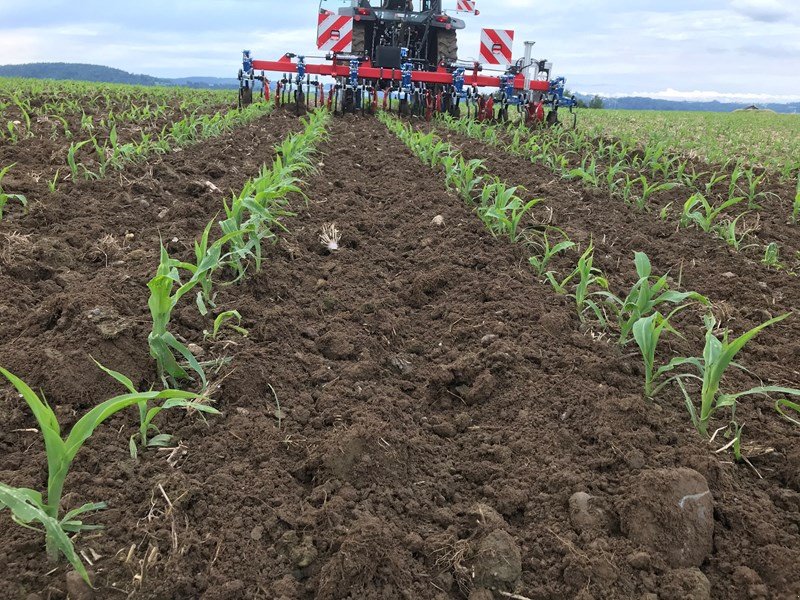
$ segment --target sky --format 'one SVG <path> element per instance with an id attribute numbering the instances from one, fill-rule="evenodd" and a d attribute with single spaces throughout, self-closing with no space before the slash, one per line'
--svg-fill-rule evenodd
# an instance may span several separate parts
<path id="1" fill-rule="evenodd" d="M 554 62 L 554 75 L 564 75 L 572 91 L 607 96 L 643 95 L 657 98 L 764 102 L 800 101 L 800 0 L 556 0 L 476 0 L 480 16 L 459 14 L 467 23 L 467 30 L 459 32 L 459 57 L 468 60 L 477 57 L 481 27 L 515 30 L 514 57 L 523 55 L 523 40 L 535 40 L 534 57 Z M 317 0 L 105 0 L 64 1 L 60 0 L 0 0 L 0 64 L 59 61 L 100 64 L 161 77 L 205 76 L 236 77 L 243 48 L 251 49 L 256 58 L 276 59 L 287 52 L 310 55 L 315 54 Z M 445 8 L 455 8 L 455 0 L 444 0 Z M 341 5 L 340 0 L 326 0 L 326 5 Z"/>

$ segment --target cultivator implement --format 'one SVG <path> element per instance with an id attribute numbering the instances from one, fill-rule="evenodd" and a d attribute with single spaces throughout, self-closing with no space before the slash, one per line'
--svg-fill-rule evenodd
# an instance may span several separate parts
<path id="1" fill-rule="evenodd" d="M 455 30 L 464 28 L 464 22 L 445 13 L 439 0 L 417 0 L 420 10 L 415 12 L 413 0 L 383 0 L 379 8 L 367 0 L 345 0 L 347 6 L 334 13 L 325 7 L 334 0 L 321 0 L 318 21 L 318 48 L 329 51 L 319 56 L 301 56 L 290 53 L 275 61 L 253 59 L 249 50 L 243 51 L 239 96 L 240 107 L 251 103 L 256 82 L 261 82 L 261 96 L 268 100 L 273 92 L 277 104 L 292 105 L 300 113 L 311 107 L 326 106 L 335 113 L 374 113 L 378 108 L 431 119 L 436 112 L 482 120 L 508 120 L 510 111 L 516 110 L 528 124 L 557 123 L 560 109 L 567 109 L 574 116 L 575 99 L 565 95 L 565 78 L 551 79 L 552 63 L 532 59 L 533 42 L 525 42 L 525 57 L 512 63 L 513 31 L 484 29 L 481 39 L 480 62 L 459 61 L 456 56 Z M 475 15 L 474 2 L 459 2 L 459 7 L 468 7 Z M 268 72 L 277 74 L 272 92 Z"/>

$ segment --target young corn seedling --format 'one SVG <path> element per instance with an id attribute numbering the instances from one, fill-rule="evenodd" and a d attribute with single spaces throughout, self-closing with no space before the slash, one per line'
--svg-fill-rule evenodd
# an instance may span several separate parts
<path id="1" fill-rule="evenodd" d="M 791 219 L 792 223 L 797 223 L 800 218 L 800 174 L 798 174 L 798 177 L 796 189 L 796 194 L 793 203 L 793 207 Z"/>
<path id="2" fill-rule="evenodd" d="M 185 283 L 181 283 L 179 268 L 189 269 L 193 266 L 170 258 L 162 243 L 161 248 L 160 263 L 156 275 L 147 283 L 151 293 L 148 303 L 153 323 L 152 330 L 148 336 L 148 341 L 151 356 L 156 360 L 158 373 L 165 387 L 169 387 L 168 378 L 174 386 L 178 381 L 190 378 L 188 374 L 175 358 L 175 351 L 186 360 L 189 366 L 201 379 L 203 389 L 207 384 L 205 373 L 202 367 L 187 346 L 180 342 L 167 330 L 172 311 L 182 297 L 198 284 L 198 278 L 193 277 Z"/>
<path id="3" fill-rule="evenodd" d="M 605 174 L 605 178 L 606 186 L 612 194 L 616 193 L 620 184 L 625 179 L 620 175 L 624 175 L 626 164 L 624 160 L 620 160 L 620 161 L 609 166 Z"/>
<path id="4" fill-rule="evenodd" d="M 518 238 L 519 225 L 523 216 L 542 200 L 534 199 L 524 203 L 516 194 L 518 187 L 507 187 L 502 181 L 497 180 L 483 187 L 477 213 L 486 226 L 495 236 L 504 235 L 508 237 L 511 242 L 516 242 Z"/>
<path id="5" fill-rule="evenodd" d="M 611 306 L 616 315 L 620 331 L 618 342 L 621 346 L 628 343 L 634 324 L 655 312 L 660 305 L 667 304 L 678 304 L 689 301 L 694 301 L 707 306 L 711 304 L 707 298 L 696 292 L 681 292 L 668 289 L 667 274 L 657 277 L 652 274 L 652 267 L 648 256 L 641 252 L 635 252 L 634 261 L 637 274 L 639 278 L 625 298 L 618 297 L 608 292 L 601 292 Z"/>
<path id="6" fill-rule="evenodd" d="M 44 399 L 40 398 L 26 383 L 0 366 L 0 373 L 11 383 L 26 402 L 36 419 L 45 444 L 48 474 L 46 496 L 39 491 L 27 488 L 16 488 L 0 483 L 0 509 L 6 507 L 10 509 L 15 523 L 37 530 L 36 523 L 44 529 L 48 557 L 54 561 L 58 560 L 59 554 L 63 555 L 88 584 L 88 575 L 68 534 L 99 528 L 85 523 L 78 517 L 106 507 L 104 502 L 88 503 L 62 514 L 61 503 L 65 481 L 74 458 L 96 429 L 107 419 L 119 411 L 138 403 L 196 396 L 175 390 L 154 391 L 116 396 L 97 405 L 75 423 L 66 438 L 62 437 L 61 428 L 55 413 Z"/>
<path id="7" fill-rule="evenodd" d="M 168 397 L 155 398 L 164 402 L 150 406 L 153 400 L 141 399 L 137 404 L 140 420 L 138 432 L 129 438 L 129 450 L 132 458 L 136 461 L 140 449 L 143 450 L 154 447 L 165 447 L 171 442 L 172 436 L 160 432 L 153 422 L 156 416 L 164 410 L 179 408 L 189 409 L 208 414 L 220 414 L 220 412 L 204 403 L 205 398 L 193 393 L 176 390 L 167 390 Z M 95 361 L 98 367 L 126 388 L 131 395 L 139 394 L 132 382 L 128 377 L 116 371 L 107 368 Z"/>
<path id="8" fill-rule="evenodd" d="M 739 159 L 734 166 L 733 170 L 732 170 L 729 182 L 728 197 L 730 198 L 736 196 L 739 189 L 738 181 L 744 176 L 745 172 L 742 162 Z"/>
<path id="9" fill-rule="evenodd" d="M 781 269 L 781 265 L 779 257 L 780 248 L 776 242 L 771 242 L 765 247 L 765 251 L 762 263 L 770 267 Z"/>
<path id="10" fill-rule="evenodd" d="M 482 161 L 478 159 L 465 160 L 462 154 L 449 154 L 444 157 L 443 162 L 443 167 L 445 171 L 445 178 L 447 187 L 456 191 L 466 203 L 470 204 L 474 203 L 476 194 L 479 187 L 483 180 L 483 176 L 478 174 L 486 170 Z"/>
<path id="11" fill-rule="evenodd" d="M 579 179 L 585 184 L 595 188 L 599 188 L 600 178 L 597 172 L 597 161 L 595 157 L 592 157 L 590 162 L 587 164 L 589 157 L 587 154 L 584 158 L 580 167 L 574 168 L 566 172 L 564 176 L 567 179 Z"/>
<path id="12" fill-rule="evenodd" d="M 642 211 L 647 210 L 650 197 L 654 194 L 663 191 L 668 191 L 677 187 L 677 183 L 665 182 L 660 183 L 654 182 L 651 185 L 646 179 L 643 175 L 637 180 L 642 184 L 642 193 L 635 199 L 637 208 Z"/>
<path id="13" fill-rule="evenodd" d="M 229 310 L 221 313 L 216 317 L 213 323 L 212 331 L 204 331 L 204 338 L 207 339 L 215 340 L 223 326 L 227 326 L 229 327 L 241 335 L 245 337 L 249 336 L 249 331 L 241 326 L 241 320 L 242 318 L 239 312 L 235 310 Z M 235 319 L 237 323 L 231 323 Z"/>
<path id="14" fill-rule="evenodd" d="M 574 299 L 578 316 L 583 323 L 586 319 L 585 313 L 591 310 L 604 329 L 607 325 L 606 317 L 601 305 L 594 301 L 593 296 L 597 296 L 608 289 L 608 282 L 599 269 L 593 267 L 593 244 L 591 244 L 579 259 L 576 269 L 560 282 L 556 280 L 553 271 L 546 272 L 546 277 L 557 293 L 564 294 Z M 568 284 L 575 282 L 575 288 L 573 293 L 569 293 Z M 593 287 L 598 287 L 601 289 L 592 291 Z"/>
<path id="15" fill-rule="evenodd" d="M 754 170 L 750 169 L 751 170 L 746 170 L 744 174 L 747 180 L 747 187 L 744 189 L 748 203 L 748 208 L 753 209 L 760 209 L 761 207 L 757 202 L 758 198 L 764 197 L 769 193 L 757 190 L 767 175 L 766 170 L 759 175 L 755 174 Z"/>
<path id="16" fill-rule="evenodd" d="M 196 303 L 199 311 L 204 317 L 208 312 L 207 306 L 215 307 L 213 289 L 213 275 L 227 259 L 228 255 L 223 255 L 223 251 L 226 246 L 233 238 L 241 235 L 242 231 L 234 231 L 224 235 L 213 243 L 209 244 L 210 232 L 215 222 L 213 218 L 206 226 L 199 240 L 195 241 L 194 249 L 195 253 L 195 264 L 188 263 L 180 265 L 190 272 L 200 288 L 196 298 Z"/>
<path id="17" fill-rule="evenodd" d="M 92 140 L 86 140 L 78 143 L 72 142 L 71 143 L 67 153 L 67 161 L 70 171 L 72 180 L 75 181 L 78 177 L 78 168 L 80 165 L 76 160 L 76 153 L 82 147 L 90 142 Z"/>
<path id="18" fill-rule="evenodd" d="M 0 170 L 0 219 L 2 221 L 4 209 L 9 200 L 18 200 L 23 206 L 25 209 L 27 206 L 27 198 L 21 194 L 11 194 L 5 193 L 2 187 L 2 180 L 7 174 L 17 163 L 13 163 Z"/>
<path id="19" fill-rule="evenodd" d="M 775 406 L 776 411 L 784 418 L 796 425 L 800 426 L 800 404 L 796 402 L 792 402 L 784 398 L 783 398 L 776 401 Z M 797 413 L 797 415 L 791 416 L 787 411 L 788 409 Z"/>
<path id="20" fill-rule="evenodd" d="M 669 379 L 656 386 L 657 381 L 675 367 L 670 363 L 656 369 L 655 364 L 655 355 L 661 336 L 664 332 L 672 333 L 681 337 L 679 333 L 672 327 L 669 321 L 672 316 L 682 310 L 686 305 L 675 308 L 666 318 L 659 311 L 639 319 L 632 326 L 633 337 L 639 348 L 643 359 L 645 374 L 644 392 L 646 397 L 651 399 L 670 381 Z"/>
<path id="21" fill-rule="evenodd" d="M 746 332 L 734 340 L 729 341 L 729 332 L 725 331 L 721 339 L 715 335 L 716 319 L 710 315 L 705 317 L 706 333 L 704 350 L 701 358 L 696 357 L 673 359 L 670 364 L 674 367 L 681 365 L 688 365 L 696 368 L 699 375 L 685 374 L 676 376 L 685 398 L 687 409 L 693 424 L 702 435 L 708 436 L 710 420 L 719 409 L 729 407 L 734 411 L 737 400 L 743 396 L 774 393 L 783 395 L 800 396 L 800 390 L 779 386 L 758 386 L 745 391 L 731 394 L 720 393 L 721 381 L 728 367 L 732 365 L 738 368 L 743 368 L 732 361 L 751 339 L 764 329 L 781 321 L 788 317 L 790 312 L 771 319 Z M 683 384 L 683 378 L 697 379 L 702 382 L 699 411 Z"/>
<path id="22" fill-rule="evenodd" d="M 57 190 L 58 180 L 60 173 L 60 169 L 57 169 L 57 170 L 52 180 L 48 182 L 48 188 L 50 193 L 52 194 L 56 192 Z"/>
<path id="23" fill-rule="evenodd" d="M 714 194 L 713 188 L 717 185 L 723 183 L 727 179 L 727 175 L 723 173 L 711 173 L 709 180 L 705 185 L 705 195 L 710 196 Z"/>
<path id="24" fill-rule="evenodd" d="M 539 251 L 539 255 L 530 257 L 529 262 L 536 270 L 539 276 L 544 275 L 546 269 L 553 257 L 560 253 L 575 247 L 575 243 L 569 240 L 565 232 L 555 227 L 547 226 L 541 234 L 541 239 L 537 239 L 531 245 Z M 553 230 L 565 239 L 555 244 L 551 244 L 548 233 Z"/>
<path id="25" fill-rule="evenodd" d="M 696 193 L 685 202 L 681 219 L 681 225 L 687 227 L 690 223 L 694 223 L 704 231 L 709 232 L 719 215 L 725 210 L 743 201 L 743 197 L 730 198 L 716 207 L 712 206 L 703 194 Z"/>
<path id="26" fill-rule="evenodd" d="M 733 247 L 736 251 L 742 251 L 748 248 L 756 246 L 756 244 L 744 244 L 745 241 L 751 233 L 757 231 L 758 225 L 750 227 L 742 220 L 749 213 L 745 212 L 732 219 L 724 220 L 714 227 L 714 232 L 729 245 Z M 742 221 L 740 226 L 740 219 Z"/>

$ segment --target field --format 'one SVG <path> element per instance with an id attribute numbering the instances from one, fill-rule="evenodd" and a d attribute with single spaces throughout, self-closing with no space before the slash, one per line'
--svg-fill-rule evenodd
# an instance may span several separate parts
<path id="1" fill-rule="evenodd" d="M 717 158 L 701 140 L 693 154 L 644 120 L 615 122 L 615 112 L 586 117 L 605 120 L 577 129 L 544 131 L 442 118 L 430 123 L 390 115 L 333 117 L 322 111 L 298 118 L 284 108 L 259 104 L 239 113 L 233 95 L 195 95 L 196 91 L 66 85 L 54 90 L 48 109 L 32 82 L 0 83 L 3 120 L 19 121 L 0 142 L 4 210 L 0 222 L 1 356 L 0 502 L 11 508 L 0 512 L 0 598 L 394 599 L 795 598 L 800 594 L 800 366 L 798 175 L 775 148 L 731 162 Z M 71 135 L 49 111 L 71 98 L 78 104 L 61 112 Z M 162 116 L 122 115 L 134 103 Z M 80 124 L 91 98 L 93 130 Z M 773 124 L 780 137 L 797 122 Z"/>

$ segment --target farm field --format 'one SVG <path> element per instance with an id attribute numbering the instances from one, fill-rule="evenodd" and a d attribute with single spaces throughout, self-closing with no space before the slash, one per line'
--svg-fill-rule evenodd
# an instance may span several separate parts
<path id="1" fill-rule="evenodd" d="M 663 111 L 596 110 L 582 112 L 580 127 L 589 132 L 643 142 L 655 143 L 662 142 L 672 148 L 702 160 L 723 164 L 732 159 L 746 161 L 752 166 L 768 168 L 788 177 L 800 170 L 800 120 L 796 115 L 776 114 L 769 111 L 746 111 L 727 113 Z"/>
<path id="2" fill-rule="evenodd" d="M 0 183 L 8 199 L 0 224 L 0 364 L 47 400 L 65 435 L 86 411 L 128 390 L 93 362 L 123 374 L 137 391 L 181 388 L 184 403 L 153 416 L 158 430 L 140 429 L 140 407 L 166 406 L 164 397 L 133 398 L 92 433 L 68 470 L 58 517 L 91 501 L 108 506 L 79 515 L 84 523 L 105 527 L 73 536 L 74 549 L 97 590 L 92 593 L 66 562 L 49 562 L 42 533 L 21 527 L 0 510 L 0 597 L 7 598 L 414 598 L 487 600 L 505 598 L 796 598 L 800 588 L 800 425 L 792 388 L 800 388 L 800 328 L 795 185 L 776 167 L 735 176 L 735 169 L 698 156 L 680 170 L 670 146 L 657 155 L 578 132 L 531 131 L 494 124 L 327 115 L 323 110 L 299 119 L 283 108 L 257 104 L 240 113 L 222 96 L 197 108 L 197 115 L 220 113 L 219 129 L 195 120 L 180 143 L 171 124 L 186 118 L 181 109 L 138 125 L 167 144 L 111 165 L 97 178 L 101 152 L 83 154 L 74 178 L 66 158 L 71 139 L 39 122 L 23 140 L 0 139 L 0 169 L 16 162 Z M 1 380 L 0 499 L 6 502 L 9 487 L 47 491 L 47 455 L 37 421 L 16 388 Z M 656 368 L 678 357 L 702 357 L 707 338 L 729 341 L 775 318 L 737 353 L 721 382 L 724 395 L 766 386 L 785 390 L 734 398 L 713 392 L 702 406 L 696 359 L 659 376 L 645 395 L 646 372 L 633 316 L 658 326 L 675 310 L 653 354 Z M 659 284 L 673 293 L 664 303 L 637 311 L 620 298 Z M 757 227 L 734 247 L 718 229 L 741 215 Z M 730 204 L 712 215 L 685 202 L 700 193 L 712 208 Z M 115 156 L 109 128 L 96 142 L 104 156 Z M 776 260 L 764 263 L 770 243 L 779 249 Z M 45 180 L 62 173 L 52 190 Z"/>

